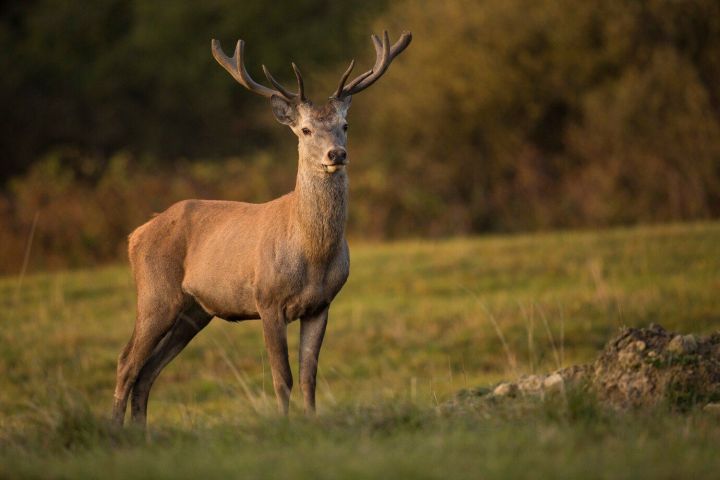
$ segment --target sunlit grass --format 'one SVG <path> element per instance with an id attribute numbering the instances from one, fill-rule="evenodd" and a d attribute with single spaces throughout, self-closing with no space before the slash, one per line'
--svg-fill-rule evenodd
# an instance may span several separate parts
<path id="1" fill-rule="evenodd" d="M 663 438 L 685 457 L 704 463 L 720 436 L 717 419 L 696 413 L 688 417 L 668 416 L 662 432 L 644 418 L 596 420 L 578 424 L 563 406 L 559 420 L 546 414 L 547 405 L 533 406 L 529 412 L 475 411 L 442 414 L 440 407 L 460 389 L 491 384 L 501 379 L 591 360 L 617 326 L 656 323 L 677 331 L 707 333 L 720 327 L 720 223 L 629 228 L 598 232 L 573 232 L 369 245 L 351 244 L 352 264 L 350 280 L 334 303 L 320 362 L 318 389 L 319 419 L 315 422 L 302 419 L 299 389 L 294 392 L 290 423 L 278 419 L 259 322 L 227 323 L 217 319 L 164 371 L 150 399 L 150 446 L 145 446 L 142 435 L 112 433 L 104 423 L 111 404 L 116 357 L 132 331 L 135 291 L 126 266 L 26 276 L 19 290 L 17 277 L 0 278 L 0 477 L 51 471 L 64 479 L 98 474 L 190 477 L 203 471 L 217 476 L 242 469 L 262 477 L 275 470 L 287 476 L 314 476 L 325 467 L 329 478 L 343 476 L 373 477 L 383 471 L 396 477 L 414 472 L 433 479 L 450 470 L 455 477 L 477 478 L 472 471 L 498 476 L 519 474 L 521 466 L 552 472 L 543 457 L 567 463 L 567 472 L 592 473 L 585 461 L 609 462 L 619 454 L 633 467 L 657 460 L 657 472 L 708 473 L 704 465 L 662 457 Z M 289 326 L 292 363 L 296 366 L 298 324 Z M 582 440 L 596 435 L 598 443 Z"/>

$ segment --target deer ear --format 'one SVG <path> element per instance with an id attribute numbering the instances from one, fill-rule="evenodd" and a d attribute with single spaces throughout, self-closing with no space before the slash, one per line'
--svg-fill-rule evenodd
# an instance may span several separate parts
<path id="1" fill-rule="evenodd" d="M 272 110 L 275 117 L 280 123 L 287 125 L 292 125 L 296 122 L 297 116 L 297 108 L 295 104 L 277 95 L 272 95 L 271 100 Z"/>
<path id="2" fill-rule="evenodd" d="M 351 104 L 352 100 L 352 96 L 348 95 L 349 96 L 346 96 L 341 99 L 335 99 L 335 102 L 337 106 L 338 111 L 344 115 L 346 115 L 347 112 Z"/>

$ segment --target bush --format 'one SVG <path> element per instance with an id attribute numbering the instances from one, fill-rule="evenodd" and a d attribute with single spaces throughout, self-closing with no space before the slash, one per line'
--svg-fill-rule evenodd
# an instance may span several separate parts
<path id="1" fill-rule="evenodd" d="M 31 268 L 51 268 L 92 264 L 125 258 L 126 238 L 132 230 L 149 219 L 152 214 L 163 211 L 173 203 L 182 199 L 198 197 L 213 199 L 229 198 L 260 202 L 291 188 L 283 171 L 265 153 L 243 159 L 235 158 L 212 162 L 179 162 L 170 173 L 146 166 L 130 154 L 119 154 L 111 158 L 102 172 L 82 171 L 82 165 L 91 166 L 99 164 L 96 159 L 71 157 L 74 152 L 57 151 L 33 166 L 27 175 L 12 182 L 10 192 L 0 206 L 7 214 L 0 217 L 0 231 L 8 239 L 0 253 L 0 271 L 15 273 L 20 270 L 28 238 L 36 215 L 38 219 L 32 242 Z"/>

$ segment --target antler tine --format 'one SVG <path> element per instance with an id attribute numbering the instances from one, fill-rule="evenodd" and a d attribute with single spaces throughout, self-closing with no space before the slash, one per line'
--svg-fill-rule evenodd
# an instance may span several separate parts
<path id="1" fill-rule="evenodd" d="M 371 39 L 376 52 L 376 60 L 373 68 L 365 72 L 354 79 L 346 86 L 345 90 L 351 90 L 358 84 L 363 80 L 376 71 L 383 57 L 382 48 L 383 50 L 382 43 L 377 35 L 371 33 Z"/>
<path id="2" fill-rule="evenodd" d="M 300 100 L 304 102 L 307 100 L 305 96 L 304 88 L 304 84 L 301 72 L 295 63 L 291 62 L 292 67 L 296 77 L 298 86 L 298 93 Z"/>
<path id="3" fill-rule="evenodd" d="M 219 41 L 214 38 L 211 43 L 212 54 L 216 61 L 232 75 L 235 80 L 249 90 L 268 98 L 276 95 L 284 97 L 288 100 L 293 100 L 298 96 L 283 88 L 269 73 L 263 64 L 263 69 L 268 79 L 276 88 L 276 90 L 266 87 L 254 81 L 247 71 L 244 64 L 244 49 L 245 43 L 242 39 L 238 41 L 232 58 L 228 57 L 224 52 Z"/>
<path id="4" fill-rule="evenodd" d="M 387 30 L 383 31 L 383 37 L 382 42 L 377 35 L 372 35 L 373 44 L 376 50 L 376 61 L 373 67 L 373 72 L 377 72 L 387 60 L 389 57 L 390 50 L 389 37 Z"/>
<path id="5" fill-rule="evenodd" d="M 282 96 L 288 99 L 295 99 L 298 95 L 287 90 L 272 76 L 270 72 L 265 65 L 262 65 L 263 72 L 270 83 L 280 92 Z"/>
<path id="6" fill-rule="evenodd" d="M 351 61 L 349 66 L 343 74 L 340 80 L 338 87 L 335 92 L 330 98 L 336 98 L 340 97 L 346 81 L 355 65 L 355 59 L 351 60 Z"/>
<path id="7" fill-rule="evenodd" d="M 350 83 L 345 86 L 342 96 L 350 95 L 348 92 L 353 90 L 357 84 L 364 80 L 373 73 L 372 69 L 365 72 L 354 79 Z"/>
<path id="8" fill-rule="evenodd" d="M 394 45 L 390 46 L 388 32 L 384 30 L 382 42 L 377 35 L 370 35 L 376 52 L 376 60 L 372 69 L 358 76 L 334 95 L 335 98 L 340 98 L 355 94 L 367 88 L 380 78 L 388 68 L 393 59 L 403 51 L 410 43 L 413 35 L 409 32 L 404 32 L 399 39 Z"/>
<path id="9" fill-rule="evenodd" d="M 357 77 L 346 87 L 346 90 L 351 91 L 364 80 L 371 75 L 376 74 L 378 79 L 387 67 L 383 67 L 383 63 L 387 62 L 390 50 L 389 45 L 389 39 L 388 32 L 384 31 L 383 42 L 377 35 L 373 34 L 371 36 L 376 53 L 376 60 L 372 69 Z M 382 68 L 382 72 L 378 74 L 379 73 Z M 356 90 L 360 91 L 361 89 Z"/>

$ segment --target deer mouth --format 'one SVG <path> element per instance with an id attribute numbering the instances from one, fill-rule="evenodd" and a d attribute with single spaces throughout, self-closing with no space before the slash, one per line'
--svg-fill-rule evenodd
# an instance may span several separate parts
<path id="1" fill-rule="evenodd" d="M 327 173 L 333 173 L 344 170 L 347 164 L 347 162 L 343 162 L 343 163 L 322 164 L 323 170 Z"/>

